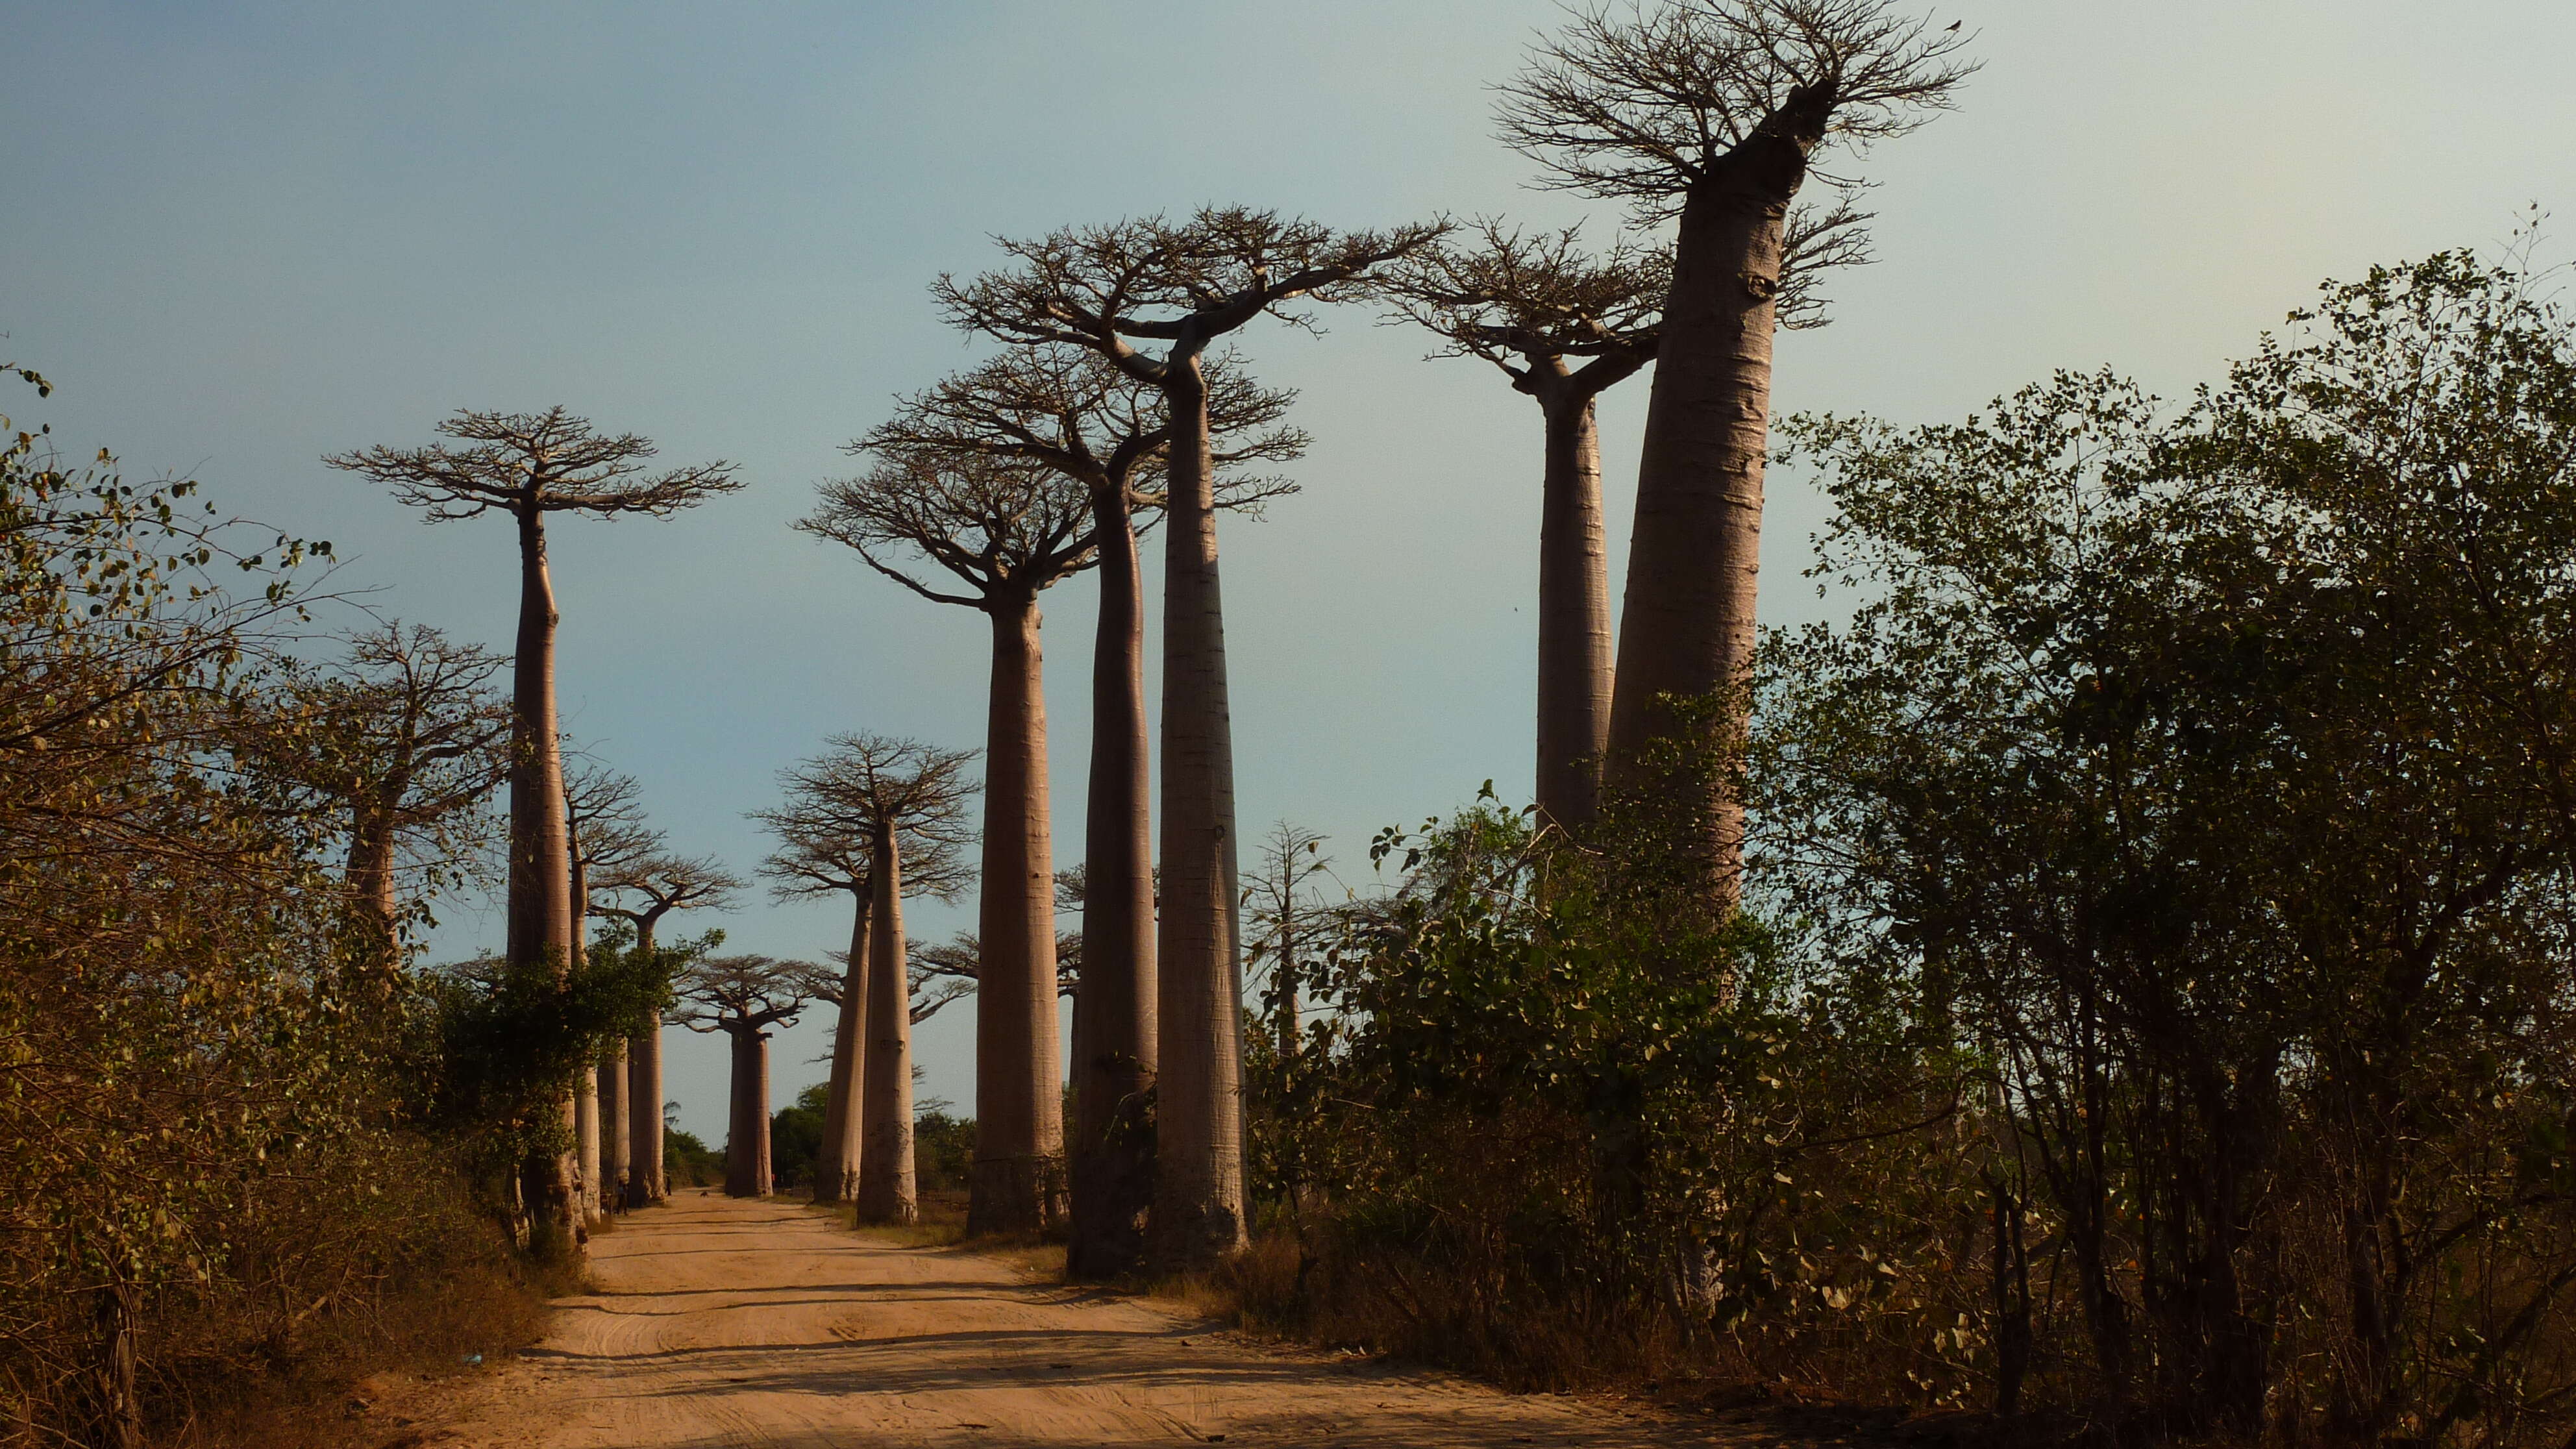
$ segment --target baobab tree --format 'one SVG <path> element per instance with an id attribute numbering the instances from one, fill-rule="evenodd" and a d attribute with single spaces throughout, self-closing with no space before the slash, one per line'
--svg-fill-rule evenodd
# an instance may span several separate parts
<path id="1" fill-rule="evenodd" d="M 1793 206 L 1816 160 L 1830 145 L 1855 150 L 1910 130 L 1948 103 L 1969 72 L 1957 23 L 1940 30 L 1883 0 L 1651 0 L 1624 12 L 1586 11 L 1537 47 L 1526 70 L 1502 89 L 1500 137 L 1548 168 L 1550 185 L 1630 202 L 1643 221 L 1678 221 L 1648 408 L 1611 706 L 1607 774 L 1611 789 L 1645 790 L 1656 741 L 1695 751 L 1689 701 L 1721 698 L 1733 720 L 1752 651 L 1773 348 Z M 1707 797 L 1690 805 L 1708 900 L 1729 911 L 1740 894 L 1742 803 L 1722 772 L 1710 771 Z M 1811 229 L 1852 238 L 1847 211 Z"/>
<path id="2" fill-rule="evenodd" d="M 701 909 L 731 910 L 742 882 L 708 858 L 683 858 L 658 852 L 602 873 L 591 885 L 611 900 L 596 907 L 597 914 L 623 920 L 635 928 L 634 950 L 650 955 L 658 949 L 657 928 L 674 911 Z M 626 1206 L 633 1209 L 665 1201 L 662 1043 L 659 1018 L 643 1022 L 627 1042 L 628 1074 L 626 1125 L 630 1159 Z"/>
<path id="3" fill-rule="evenodd" d="M 1014 460 L 960 457 L 922 449 L 888 448 L 868 475 L 822 486 L 822 505 L 797 527 L 852 548 L 873 568 L 929 600 L 979 609 L 989 617 L 993 636 L 979 919 L 988 959 L 977 1012 L 977 1140 L 970 1184 L 969 1231 L 979 1233 L 1035 1230 L 1058 1221 L 1062 1211 L 1062 1128 L 1052 901 L 1052 848 L 1047 789 L 1039 593 L 1090 564 L 1094 556 L 1085 492 L 1046 469 Z M 889 560 L 915 553 L 965 583 L 964 594 L 937 588 Z"/>
<path id="4" fill-rule="evenodd" d="M 655 472 L 646 467 L 656 448 L 636 434 L 596 434 L 588 421 L 555 406 L 542 413 L 518 414 L 461 410 L 436 426 L 455 442 L 416 448 L 375 447 L 325 457 L 325 462 L 384 485 L 435 524 L 500 510 L 516 523 L 520 563 L 520 600 L 512 701 L 510 834 L 507 899 L 507 958 L 516 969 L 569 966 L 573 929 L 555 679 L 555 641 L 559 617 L 547 564 L 546 514 L 560 512 L 661 517 L 743 486 L 723 461 Z M 578 1224 L 573 1161 L 567 1153 L 558 1162 L 525 1164 L 522 1175 L 529 1203 L 544 1202 L 548 1217 L 570 1240 Z M 568 1128 L 574 1105 L 563 1103 Z"/>
<path id="5" fill-rule="evenodd" d="M 569 767 L 566 780 L 566 833 L 570 848 L 571 894 L 574 908 L 573 963 L 577 971 L 587 963 L 589 919 L 595 913 L 590 889 L 594 879 L 640 860 L 661 849 L 662 833 L 645 827 L 636 779 L 587 762 Z M 622 1038 L 610 1062 L 589 1065 L 576 1087 L 576 1140 L 585 1188 L 585 1214 L 621 1209 L 632 1164 L 626 1124 L 628 1091 L 626 1049 Z"/>
<path id="6" fill-rule="evenodd" d="M 1101 590 L 1093 657 L 1092 731 L 1085 841 L 1082 938 L 1091 948 L 1090 990 L 1076 1000 L 1072 1037 L 1073 1122 L 1069 1155 L 1068 1273 L 1102 1279 L 1140 1267 L 1153 1178 L 1152 1097 L 1156 1060 L 1154 917 L 1138 514 L 1162 504 L 1163 452 L 1171 434 L 1162 392 L 1089 349 L 1058 344 L 1013 349 L 912 397 L 863 441 L 871 449 L 917 450 L 961 458 L 1019 460 L 1052 470 L 1082 488 L 1089 500 Z M 1291 482 L 1239 472 L 1245 464 L 1287 461 L 1304 452 L 1305 435 L 1280 424 L 1294 394 L 1258 387 L 1222 358 L 1204 368 L 1212 460 L 1221 471 L 1214 492 L 1217 508 L 1250 511 L 1295 489 Z"/>
<path id="7" fill-rule="evenodd" d="M 680 1003 L 673 1020 L 695 1032 L 724 1034 L 730 1039 L 732 1064 L 726 1155 L 726 1193 L 734 1197 L 766 1197 L 773 1188 L 770 1129 L 768 1044 L 771 1026 L 794 1025 L 807 1001 L 799 982 L 821 968 L 810 962 L 781 960 L 757 955 L 737 955 L 699 960 L 677 984 Z"/>
<path id="8" fill-rule="evenodd" d="M 905 894 L 954 899 L 968 882 L 963 849 L 972 836 L 965 803 L 976 787 L 968 772 L 976 756 L 873 735 L 834 736 L 826 753 L 781 772 L 789 801 L 778 809 L 754 813 L 782 842 L 760 868 L 780 900 L 847 892 L 855 898 L 852 940 L 837 981 L 813 983 L 808 993 L 837 1009 L 824 1127 L 815 1170 L 816 1202 L 851 1201 L 889 1221 L 912 1221 L 918 1210 L 911 1180 L 910 1039 L 900 902 Z M 892 922 L 882 934 L 871 931 L 878 919 Z M 862 1164 L 885 1169 L 871 1176 Z"/>
<path id="9" fill-rule="evenodd" d="M 394 623 L 354 636 L 340 672 L 299 682 L 289 696 L 312 715 L 313 727 L 295 731 L 262 731 L 250 735 L 265 767 L 332 802 L 348 821 L 347 885 L 353 912 L 381 940 L 380 960 L 391 963 L 401 909 L 397 889 L 398 864 L 407 856 L 433 874 L 462 872 L 485 837 L 474 826 L 481 807 L 507 776 L 510 711 L 491 686 L 507 660 L 449 639 L 434 627 Z M 291 759 L 275 747 L 291 741 Z"/>
<path id="10" fill-rule="evenodd" d="M 1644 367 L 1654 355 L 1670 265 L 1662 251 L 1618 243 L 1597 259 L 1582 254 L 1577 228 L 1531 234 L 1484 219 L 1466 243 L 1427 247 L 1391 271 L 1387 287 L 1401 314 L 1446 340 L 1445 355 L 1480 358 L 1501 370 L 1515 389 L 1537 402 L 1544 423 L 1538 605 L 1536 800 L 1545 819 L 1568 831 L 1585 831 L 1597 814 L 1600 774 L 1608 740 L 1614 660 L 1595 401 L 1601 393 Z"/>
<path id="11" fill-rule="evenodd" d="M 1362 295 L 1374 271 L 1439 239 L 1443 225 L 1416 225 L 1385 232 L 1341 233 L 1311 222 L 1245 208 L 1208 208 L 1179 223 L 1149 218 L 1001 243 L 1012 263 L 965 283 L 943 276 L 934 294 L 951 323 L 1016 345 L 1085 347 L 1163 394 L 1167 418 L 1161 866 L 1165 880 L 1157 933 L 1158 1126 L 1153 1258 L 1165 1269 L 1193 1268 L 1246 1243 L 1239 1099 L 1241 982 L 1232 748 L 1217 555 L 1215 474 L 1206 365 L 1212 344 L 1264 314 L 1311 326 L 1286 306 L 1302 298 L 1333 302 Z"/>

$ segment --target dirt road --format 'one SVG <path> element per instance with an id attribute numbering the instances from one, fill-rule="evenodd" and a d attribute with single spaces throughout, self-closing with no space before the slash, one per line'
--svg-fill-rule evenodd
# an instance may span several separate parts
<path id="1" fill-rule="evenodd" d="M 662 1449 L 666 1446 L 1164 1445 L 1168 1444 L 1458 1446 L 1525 1444 L 1606 1449 L 1709 1441 L 1662 1417 L 1576 1399 L 1508 1396 L 1467 1382 L 1267 1347 L 1222 1334 L 1151 1301 L 1035 1284 L 1007 1262 L 954 1250 L 891 1247 L 862 1238 L 799 1206 L 685 1194 L 669 1207 L 635 1215 L 593 1244 L 600 1294 L 559 1301 L 551 1334 L 514 1365 L 439 1390 L 409 1442 L 504 1449 Z"/>

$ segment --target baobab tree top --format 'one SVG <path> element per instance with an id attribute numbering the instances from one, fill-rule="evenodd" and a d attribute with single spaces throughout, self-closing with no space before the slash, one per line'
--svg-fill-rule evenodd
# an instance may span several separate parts
<path id="1" fill-rule="evenodd" d="M 1369 270 L 1433 242 L 1447 229 L 1445 223 L 1419 223 L 1382 231 L 1341 232 L 1309 220 L 1246 207 L 1208 207 L 1179 223 L 1157 216 L 1057 231 L 1039 239 L 998 241 L 1016 265 L 963 282 L 944 274 L 933 287 L 934 299 L 951 324 L 1018 344 L 1065 343 L 1095 350 L 1138 379 L 1161 384 L 1169 361 L 1197 357 L 1210 341 L 1267 311 L 1296 327 L 1314 328 L 1310 318 L 1279 305 L 1306 297 L 1332 303 L 1357 297 Z M 1152 359 L 1134 348 L 1137 340 L 1169 344 L 1166 359 Z"/>
<path id="2" fill-rule="evenodd" d="M 1670 274 L 1669 251 L 1619 239 L 1596 258 L 1582 252 L 1579 227 L 1532 233 L 1486 217 L 1477 221 L 1463 244 L 1444 243 L 1424 248 L 1388 272 L 1384 286 L 1398 313 L 1447 341 L 1442 355 L 1472 356 L 1492 363 L 1521 384 L 1534 363 L 1547 358 L 1611 358 L 1624 375 L 1651 359 Z"/>
<path id="3" fill-rule="evenodd" d="M 1023 460 L 1043 465 L 1096 489 L 1126 485 L 1133 501 L 1154 505 L 1171 423 L 1159 389 L 1131 375 L 1094 350 L 1063 343 L 1014 348 L 902 400 L 895 415 L 846 447 L 846 452 L 879 454 L 916 450 L 942 455 Z M 1296 393 L 1255 384 L 1230 355 L 1210 357 L 1205 367 L 1209 433 L 1227 440 L 1211 456 L 1218 468 L 1294 460 L 1309 446 L 1306 433 L 1283 422 Z M 1217 478 L 1218 507 L 1257 514 L 1262 503 L 1297 491 L 1289 480 L 1236 473 Z"/>
<path id="4" fill-rule="evenodd" d="M 1665 217 L 1693 185 L 1772 140 L 1792 143 L 1802 158 L 1830 140 L 1855 148 L 1907 132 L 1941 108 L 1976 65 L 1958 57 L 1968 38 L 1956 21 L 1946 27 L 1900 12 L 1890 0 L 1642 0 L 1618 10 L 1603 5 L 1577 14 L 1562 30 L 1538 43 L 1523 74 L 1501 87 L 1500 138 L 1549 170 L 1541 184 L 1635 202 L 1644 217 Z"/>
<path id="5" fill-rule="evenodd" d="M 782 846 L 764 861 L 760 873 L 773 879 L 772 893 L 785 900 L 861 889 L 868 879 L 871 839 L 882 823 L 895 827 L 906 894 L 955 899 L 974 879 L 965 851 L 976 837 L 968 805 L 978 787 L 970 771 L 981 752 L 944 750 L 916 741 L 869 734 L 831 736 L 825 752 L 780 772 L 789 803 L 750 814 L 777 834 Z"/>
<path id="6" fill-rule="evenodd" d="M 737 955 L 697 960 L 675 985 L 681 1002 L 670 1019 L 694 1031 L 756 1032 L 778 1024 L 793 1024 L 809 1000 L 803 984 L 822 970 L 815 963 L 756 955 Z"/>
<path id="7" fill-rule="evenodd" d="M 821 505 L 795 528 L 850 547 L 871 567 L 931 601 L 988 609 L 1007 598 L 1028 598 L 1093 562 L 1094 543 L 1088 494 L 1050 469 L 1017 460 L 935 453 L 924 449 L 893 450 L 865 476 L 821 485 Z M 976 590 L 965 595 L 942 591 L 886 558 L 896 548 L 918 552 Z"/>
<path id="8" fill-rule="evenodd" d="M 652 473 L 645 465 L 658 452 L 651 442 L 634 434 L 601 435 L 585 420 L 557 406 L 540 413 L 505 413 L 462 410 L 437 425 L 437 431 L 461 443 L 402 449 L 383 445 L 331 455 L 324 461 L 389 487 L 399 501 L 423 509 L 425 520 L 434 523 L 473 517 L 496 508 L 524 517 L 543 512 L 579 510 L 612 516 L 627 513 L 662 516 L 743 487 L 730 462 L 718 461 Z"/>

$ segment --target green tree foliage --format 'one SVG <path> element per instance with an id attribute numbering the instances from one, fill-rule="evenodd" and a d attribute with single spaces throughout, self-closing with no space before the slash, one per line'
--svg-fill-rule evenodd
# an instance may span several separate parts
<path id="1" fill-rule="evenodd" d="M 492 1142 L 528 1130 L 516 1105 L 527 1083 L 493 1067 L 500 1042 L 523 1043 L 548 1062 L 581 1060 L 586 1035 L 648 995 L 629 962 L 610 961 L 568 989 L 412 971 L 344 879 L 350 810 L 280 763 L 345 753 L 353 739 L 340 691 L 287 657 L 329 550 L 222 516 L 186 482 L 128 483 L 105 452 L 85 468 L 65 465 L 40 429 L 0 443 L 0 1182 L 0 1437 L 29 1442 L 153 1443 L 332 1343 L 406 1341 L 480 1288 L 515 1293 L 499 1195 L 473 1191 Z"/>
<path id="2" fill-rule="evenodd" d="M 783 1191 L 793 1188 L 812 1188 L 813 1170 L 822 1140 L 825 1107 L 830 1085 L 826 1082 L 810 1085 L 801 1090 L 794 1101 L 771 1116 L 771 1146 L 774 1190 Z"/>

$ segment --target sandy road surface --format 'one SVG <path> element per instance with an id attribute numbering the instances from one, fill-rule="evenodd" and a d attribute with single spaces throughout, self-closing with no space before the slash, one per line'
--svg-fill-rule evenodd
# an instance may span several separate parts
<path id="1" fill-rule="evenodd" d="M 1030 1283 L 1008 1263 L 954 1250 L 894 1248 L 870 1242 L 796 1206 L 685 1194 L 670 1207 L 637 1214 L 593 1245 L 600 1295 L 560 1300 L 550 1335 L 511 1367 L 451 1386 L 417 1409 L 428 1420 L 409 1442 L 515 1449 L 662 1449 L 666 1446 L 1061 1445 L 1535 1445 L 1590 1449 L 1706 1442 L 1709 1431 L 1584 1400 L 1509 1396 L 1463 1381 L 1272 1349 L 1223 1335 L 1150 1301 Z"/>

